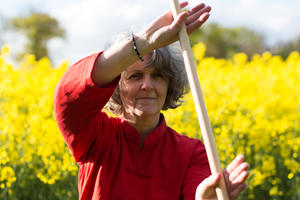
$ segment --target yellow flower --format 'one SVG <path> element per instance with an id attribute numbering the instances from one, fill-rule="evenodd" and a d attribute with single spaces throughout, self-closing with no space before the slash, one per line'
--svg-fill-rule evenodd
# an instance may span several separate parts
<path id="1" fill-rule="evenodd" d="M 288 179 L 292 179 L 294 176 L 294 174 L 293 173 L 289 173 L 288 175 Z"/>
<path id="2" fill-rule="evenodd" d="M 206 46 L 201 43 L 193 46 L 194 55 L 197 62 L 197 69 L 209 117 L 222 166 L 224 167 L 239 153 L 244 154 L 251 167 L 250 176 L 248 180 L 249 190 L 247 199 L 255 199 L 256 190 L 263 190 L 271 196 L 270 198 L 289 194 L 297 189 L 296 177 L 300 177 L 300 163 L 299 159 L 300 139 L 300 100 L 299 96 L 300 86 L 299 82 L 300 72 L 300 57 L 298 52 L 292 52 L 286 60 L 267 52 L 262 55 L 255 54 L 249 62 L 246 55 L 241 53 L 234 55 L 232 59 L 218 59 L 211 57 L 204 57 Z M 20 185 L 19 181 L 26 181 L 25 177 L 39 180 L 54 187 L 58 181 L 69 181 L 68 176 L 77 177 L 78 168 L 57 127 L 54 116 L 53 105 L 53 95 L 56 84 L 69 66 L 68 62 L 64 62 L 56 67 L 51 66 L 49 59 L 45 58 L 37 61 L 33 55 L 27 55 L 18 66 L 13 66 L 6 61 L 5 55 L 8 51 L 8 47 L 3 47 L 0 54 L 0 189 L 11 186 L 17 181 L 16 185 Z M 163 111 L 168 125 L 180 133 L 195 138 L 202 139 L 201 132 L 191 92 L 183 96 L 183 104 L 175 110 Z M 285 187 L 284 182 L 289 182 L 290 187 Z M 17 191 L 11 191 L 12 195 Z M 54 191 L 60 194 L 64 192 Z"/>
<path id="3" fill-rule="evenodd" d="M 279 187 L 275 186 L 274 187 L 273 186 L 269 192 L 269 193 L 271 196 L 275 196 L 278 195 L 278 191 L 279 193 L 278 188 Z"/>
<path id="4" fill-rule="evenodd" d="M 10 50 L 8 46 L 9 45 L 3 45 L 1 51 L 0 55 L 1 54 L 8 55 Z"/>
<path id="5" fill-rule="evenodd" d="M 235 64 L 240 65 L 245 65 L 247 63 L 248 59 L 247 55 L 244 53 L 237 53 L 239 54 L 236 54 L 233 56 L 233 60 Z"/>
<path id="6" fill-rule="evenodd" d="M 203 43 L 199 43 L 195 45 L 194 45 L 192 49 L 193 50 L 193 54 L 195 58 L 195 60 L 196 60 L 200 61 L 204 56 L 206 51 L 206 47 Z"/>

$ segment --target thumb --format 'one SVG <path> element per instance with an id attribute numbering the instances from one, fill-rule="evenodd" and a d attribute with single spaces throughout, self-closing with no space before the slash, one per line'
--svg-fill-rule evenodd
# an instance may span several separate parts
<path id="1" fill-rule="evenodd" d="M 187 12 L 183 12 L 181 13 L 176 17 L 175 18 L 171 25 L 170 24 L 170 29 L 175 31 L 178 32 L 182 26 L 183 22 L 184 23 L 188 16 L 188 13 Z"/>
<path id="2" fill-rule="evenodd" d="M 199 199 L 208 198 L 212 198 L 216 195 L 215 193 L 215 189 L 218 185 L 220 181 L 221 175 L 220 173 L 216 174 L 211 175 L 199 184 L 196 191 L 196 198 L 197 200 Z"/>
<path id="3" fill-rule="evenodd" d="M 217 187 L 219 183 L 221 175 L 219 172 L 218 174 L 214 174 L 210 176 L 206 179 L 204 180 L 208 181 L 206 183 L 207 188 L 212 187 Z"/>

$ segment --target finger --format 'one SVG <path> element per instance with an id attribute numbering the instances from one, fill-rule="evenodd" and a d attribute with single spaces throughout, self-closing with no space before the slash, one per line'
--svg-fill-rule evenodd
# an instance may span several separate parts
<path id="1" fill-rule="evenodd" d="M 180 7 L 181 9 L 187 6 L 189 4 L 187 3 L 189 2 L 185 1 L 180 3 Z"/>
<path id="2" fill-rule="evenodd" d="M 237 178 L 242 172 L 247 170 L 249 168 L 249 164 L 245 162 L 242 163 L 233 170 L 229 175 L 229 179 L 231 182 Z"/>
<path id="3" fill-rule="evenodd" d="M 206 183 L 206 187 L 208 188 L 213 187 L 217 187 L 219 183 L 221 176 L 221 174 L 214 174 L 210 176 L 206 179 L 204 180 L 208 181 Z"/>
<path id="4" fill-rule="evenodd" d="M 195 7 L 190 10 L 189 9 L 189 14 L 192 14 L 198 11 L 199 10 L 200 10 L 205 7 L 205 4 L 203 3 L 201 3 L 195 6 Z"/>
<path id="5" fill-rule="evenodd" d="M 244 156 L 242 155 L 238 155 L 226 168 L 227 173 L 230 174 L 231 174 L 232 171 L 244 161 Z"/>
<path id="6" fill-rule="evenodd" d="M 182 2 L 180 4 L 180 9 L 181 9 L 187 6 L 188 4 L 188 2 L 186 1 Z M 171 10 L 166 13 L 164 14 L 166 15 L 174 20 L 174 18 Z M 178 16 L 180 15 L 179 13 Z"/>
<path id="7" fill-rule="evenodd" d="M 221 176 L 221 174 L 214 174 L 212 175 L 211 175 L 202 181 L 201 184 L 200 184 L 203 190 L 206 190 L 217 187 L 219 183 Z"/>
<path id="8" fill-rule="evenodd" d="M 170 26 L 170 30 L 173 30 L 177 32 L 179 31 L 182 25 L 188 16 L 187 12 L 183 12 L 178 15 Z"/>
<path id="9" fill-rule="evenodd" d="M 249 172 L 247 171 L 243 171 L 231 184 L 231 186 L 232 190 L 233 190 L 239 186 L 237 185 L 243 184 L 249 175 Z"/>
<path id="10" fill-rule="evenodd" d="M 209 13 L 204 13 L 200 18 L 192 23 L 187 25 L 187 30 L 188 34 L 190 34 L 199 28 L 202 24 L 206 22 L 210 15 Z"/>
<path id="11" fill-rule="evenodd" d="M 244 184 L 239 184 L 239 186 L 234 189 L 230 194 L 230 195 L 233 200 L 237 199 L 237 198 L 240 194 L 245 188 L 246 187 L 246 183 L 242 183 Z"/>
<path id="12" fill-rule="evenodd" d="M 192 15 L 198 11 L 204 8 L 206 6 L 204 5 L 206 4 L 202 3 L 200 4 L 199 4 L 190 10 L 188 11 L 189 15 Z"/>
<path id="13" fill-rule="evenodd" d="M 221 175 L 222 174 L 214 174 L 205 179 L 198 185 L 196 192 L 196 198 L 197 200 L 199 199 L 210 198 L 216 195 L 215 192 L 216 191 L 215 189 L 218 185 L 220 181 Z"/>
<path id="14" fill-rule="evenodd" d="M 212 7 L 208 6 L 205 7 L 204 3 L 202 8 L 200 3 L 200 5 L 196 8 L 198 9 L 192 10 L 191 10 L 188 12 L 189 16 L 186 22 L 186 24 L 188 24 L 192 23 L 196 20 L 202 15 L 207 12 L 208 14 L 211 10 L 211 8 Z"/>

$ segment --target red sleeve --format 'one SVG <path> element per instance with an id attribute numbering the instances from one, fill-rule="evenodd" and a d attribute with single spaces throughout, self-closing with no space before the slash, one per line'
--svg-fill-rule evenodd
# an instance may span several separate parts
<path id="1" fill-rule="evenodd" d="M 208 177 L 211 173 L 207 157 L 205 148 L 202 142 L 199 141 L 195 146 L 187 171 L 184 178 L 183 185 L 182 194 L 183 200 L 195 200 L 195 195 L 197 187 L 204 179 Z"/>
<path id="2" fill-rule="evenodd" d="M 98 121 L 100 118 L 106 119 L 107 115 L 101 112 L 101 110 L 107 102 L 113 93 L 119 81 L 119 77 L 110 83 L 102 87 L 97 87 L 93 82 L 91 78 L 91 73 L 95 62 L 97 58 L 102 52 L 87 57 L 81 60 L 69 68 L 63 76 L 56 87 L 54 97 L 54 103 L 55 115 L 58 126 L 68 146 L 77 162 L 86 154 L 99 135 L 98 129 L 101 128 Z"/>

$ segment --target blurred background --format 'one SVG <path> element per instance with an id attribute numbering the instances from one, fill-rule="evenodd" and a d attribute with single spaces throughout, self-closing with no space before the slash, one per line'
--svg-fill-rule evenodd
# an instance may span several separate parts
<path id="1" fill-rule="evenodd" d="M 52 60 L 56 64 L 66 59 L 72 63 L 89 54 L 103 49 L 114 40 L 115 34 L 132 30 L 139 30 L 147 25 L 156 17 L 169 9 L 169 2 L 158 0 L 146 1 L 130 0 L 113 0 L 109 1 L 89 0 L 54 0 L 50 1 L 34 0 L 13 0 L 7 1 L 1 0 L 0 15 L 0 44 L 9 44 L 12 54 L 17 54 L 43 46 L 47 51 L 43 50 Z M 283 1 L 279 0 L 241 0 L 237 1 L 233 0 L 219 1 L 207 0 L 203 2 L 212 6 L 211 16 L 207 24 L 191 37 L 192 43 L 203 41 L 207 44 L 207 56 L 230 57 L 233 53 L 243 51 L 250 56 L 255 52 L 260 53 L 267 50 L 286 57 L 291 50 L 300 50 L 300 28 L 299 24 L 300 18 L 300 2 L 296 0 Z M 190 8 L 201 1 L 189 0 Z"/>
<path id="2" fill-rule="evenodd" d="M 246 189 L 238 199 L 300 200 L 300 27 L 300 1 L 292 0 L 238 0 L 215 1 L 208 0 L 203 2 L 212 6 L 211 17 L 203 27 L 190 36 L 197 69 L 216 143 L 223 168 L 238 154 L 244 154 L 251 167 Z M 169 9 L 169 2 L 160 0 L 51 0 L 0 0 L 0 200 L 53 200 L 78 199 L 77 182 L 78 168 L 59 131 L 54 117 L 53 98 L 55 87 L 63 74 L 70 65 L 87 56 L 105 49 L 115 40 L 118 33 L 137 31 L 143 28 L 155 18 Z M 179 133 L 202 140 L 191 92 L 183 97 L 183 105 L 176 109 L 164 112 L 168 125 Z M 190 0 L 188 9 L 200 2 L 194 0 Z"/>

